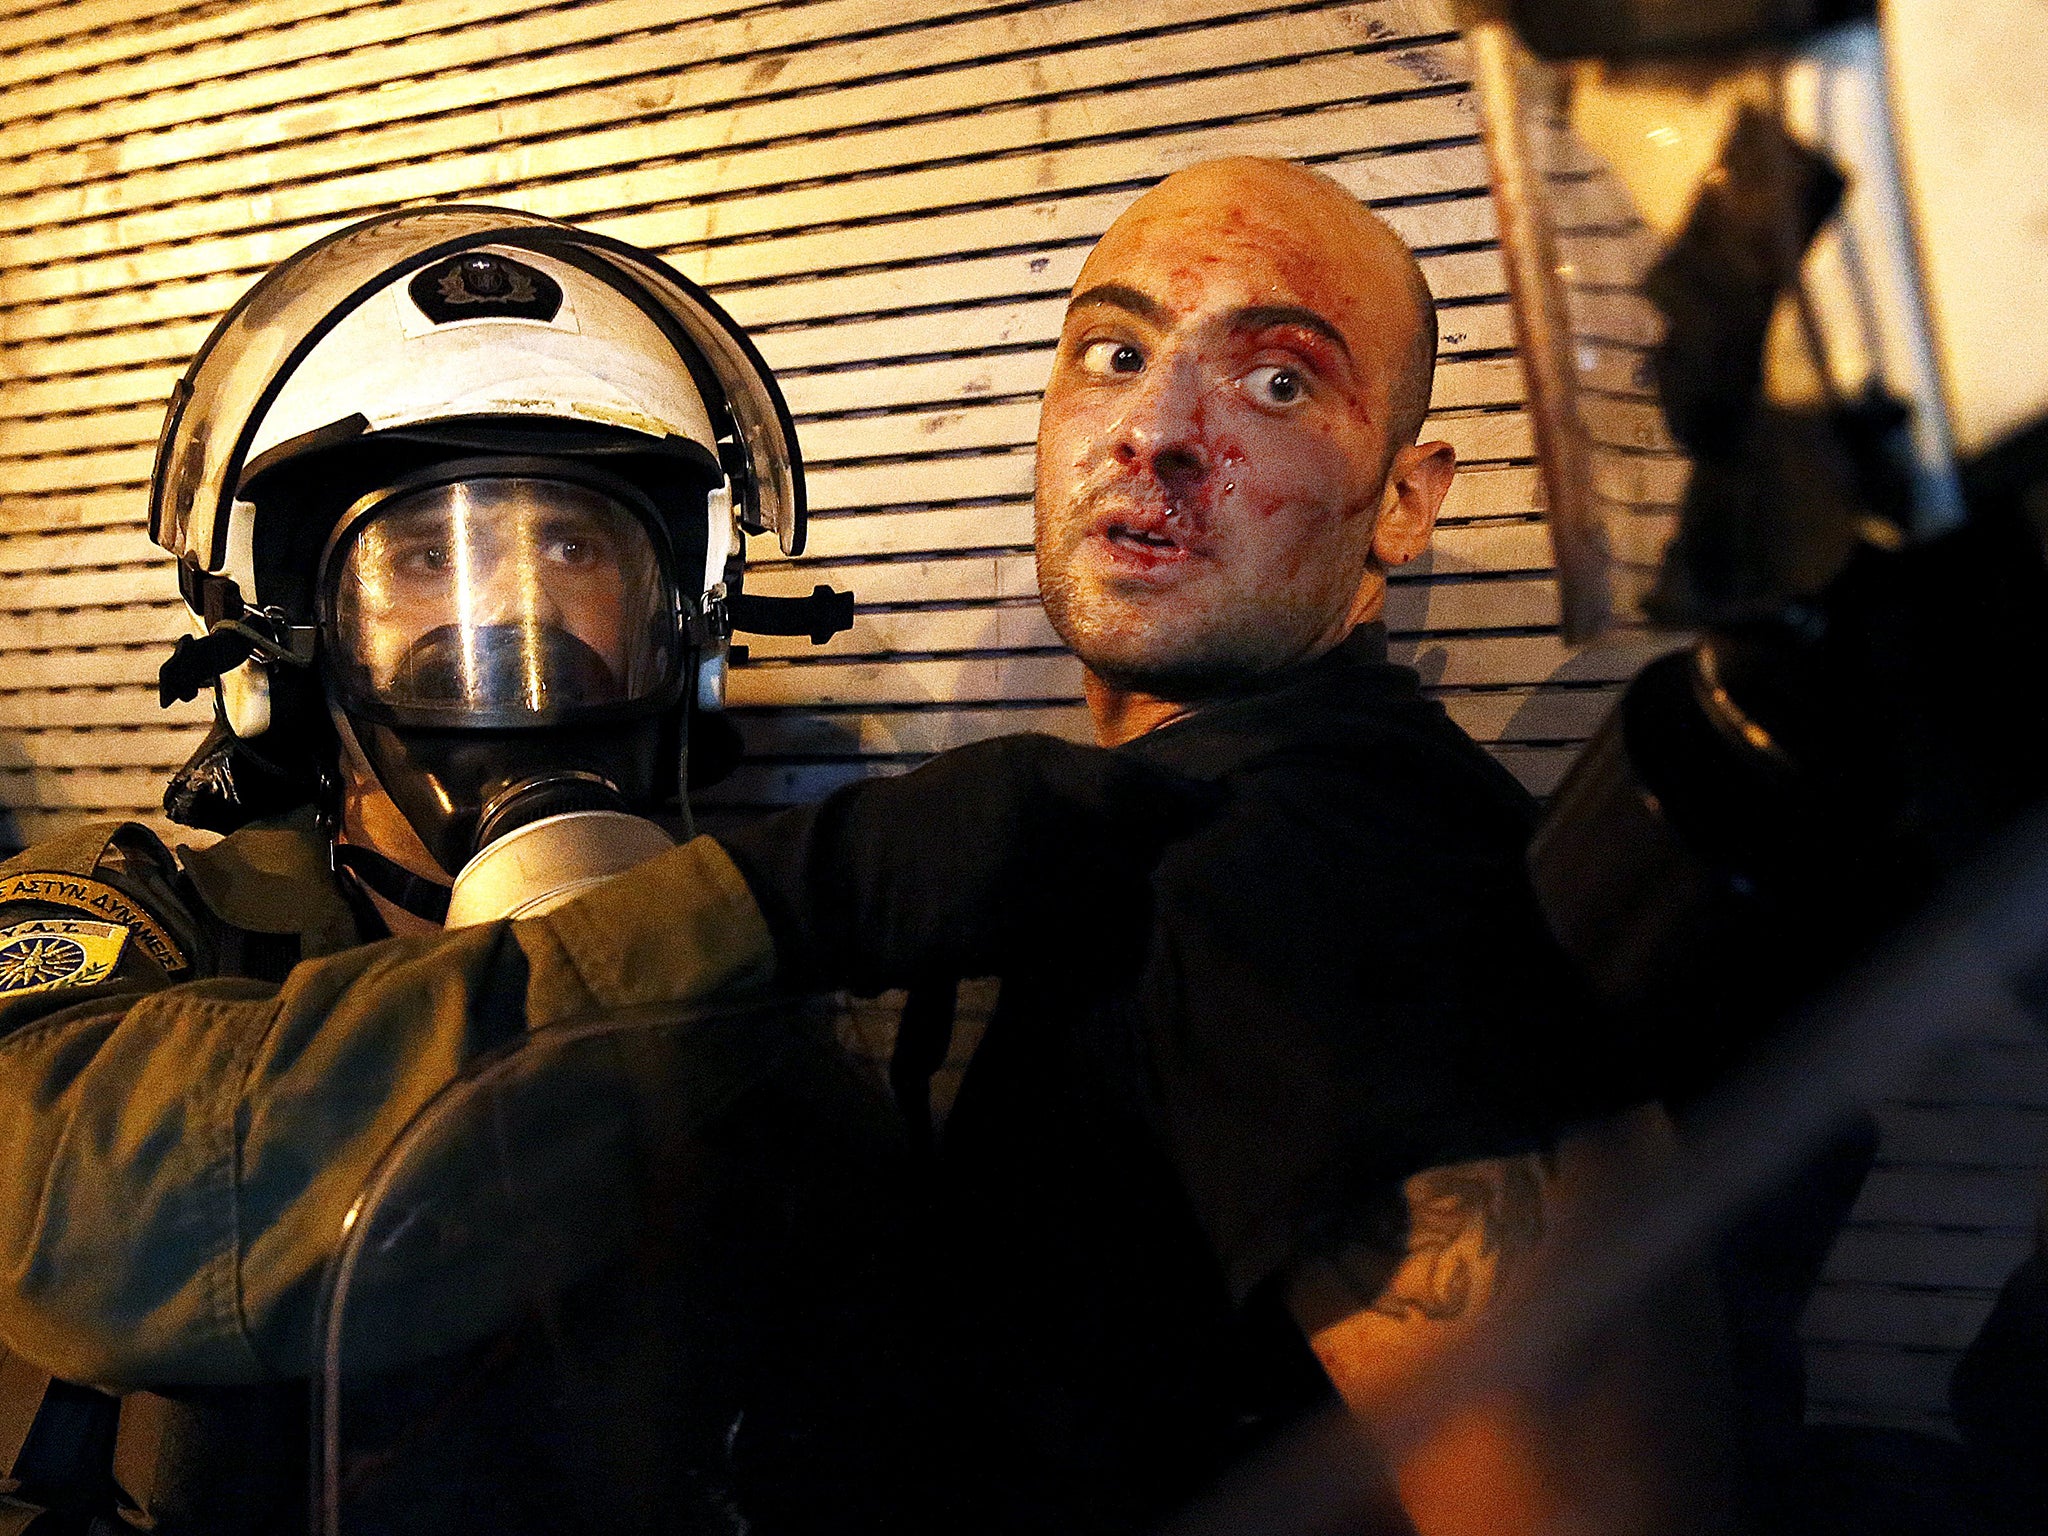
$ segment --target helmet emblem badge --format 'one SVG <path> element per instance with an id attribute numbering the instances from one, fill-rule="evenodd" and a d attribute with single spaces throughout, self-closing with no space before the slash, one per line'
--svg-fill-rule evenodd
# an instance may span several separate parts
<path id="1" fill-rule="evenodd" d="M 552 277 L 535 267 L 491 251 L 469 251 L 438 263 L 420 272 L 407 287 L 414 304 L 433 324 L 488 318 L 552 321 L 562 305 L 562 290 Z"/>

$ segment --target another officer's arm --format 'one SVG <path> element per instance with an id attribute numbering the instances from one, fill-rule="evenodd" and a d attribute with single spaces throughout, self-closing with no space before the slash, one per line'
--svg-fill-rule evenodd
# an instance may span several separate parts
<path id="1" fill-rule="evenodd" d="M 1517 1301 L 1570 1278 L 1571 1232 L 1612 1172 L 1659 1152 L 1669 1127 L 1648 1109 L 1567 1140 L 1552 1154 L 1479 1161 L 1426 1171 L 1406 1181 L 1407 1238 L 1397 1251 L 1360 1247 L 1300 1270 L 1290 1290 L 1291 1308 L 1340 1395 L 1385 1452 L 1403 1507 L 1419 1536 L 1532 1536 L 1565 1531 L 1633 1536 L 1730 1530 L 1706 1372 L 1689 1358 L 1712 1333 L 1712 1312 L 1682 1284 L 1663 1288 L 1653 1304 L 1617 1306 L 1598 1345 L 1557 1355 L 1558 1371 L 1543 1380 L 1512 1372 L 1488 1384 L 1482 1329 L 1515 1329 Z"/>
<path id="2" fill-rule="evenodd" d="M 1146 871 L 1162 842 L 1209 812 L 1212 796 L 1125 756 L 1022 735 L 956 749 L 906 775 L 856 784 L 716 842 L 701 836 L 536 919 L 374 944 L 297 966 L 281 987 L 222 978 L 149 994 L 50 990 L 0 1006 L 0 1163 L 14 1183 L 0 1194 L 0 1338 L 64 1377 L 110 1385 L 231 1382 L 306 1372 L 321 1272 L 367 1174 L 415 1113 L 477 1055 L 531 1027 L 654 1002 L 722 1008 L 770 985 L 892 987 L 929 974 L 999 974 L 1070 950 L 1050 933 L 1113 934 L 1140 919 Z"/>
<path id="3" fill-rule="evenodd" d="M 11 1192 L 0 1199 L 0 1336 L 58 1375 L 108 1385 L 230 1382 L 306 1372 L 320 1273 L 370 1168 L 413 1114 L 478 1054 L 531 1026 L 648 1002 L 733 1003 L 767 983 L 775 961 L 768 932 L 742 878 L 716 842 L 699 837 L 545 917 L 425 938 L 389 940 L 297 966 L 282 986 L 220 978 L 152 993 L 48 990 L 0 1007 L 0 1158 Z"/>

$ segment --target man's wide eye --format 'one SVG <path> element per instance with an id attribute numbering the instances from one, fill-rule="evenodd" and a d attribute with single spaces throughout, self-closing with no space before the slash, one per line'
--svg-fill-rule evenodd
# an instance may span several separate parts
<path id="1" fill-rule="evenodd" d="M 1246 389 L 1257 403 L 1272 406 L 1286 406 L 1294 404 L 1307 394 L 1307 386 L 1301 374 L 1293 369 L 1275 365 L 1262 365 L 1245 374 L 1243 381 Z"/>
<path id="2" fill-rule="evenodd" d="M 1084 371 L 1099 375 L 1136 373 L 1143 368 L 1145 359 L 1141 349 L 1128 342 L 1109 340 L 1098 340 L 1087 345 L 1080 355 L 1080 365 Z"/>

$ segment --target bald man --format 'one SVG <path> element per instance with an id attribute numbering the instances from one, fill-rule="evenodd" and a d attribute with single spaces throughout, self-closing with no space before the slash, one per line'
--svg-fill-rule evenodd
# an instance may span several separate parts
<path id="1" fill-rule="evenodd" d="M 1420 441 L 1437 345 L 1433 302 L 1414 258 L 1392 232 L 1332 180 L 1287 163 L 1236 158 L 1174 174 L 1117 219 L 1082 268 L 1059 340 L 1039 431 L 1035 529 L 1041 597 L 1053 625 L 1083 663 L 1086 702 L 1101 745 L 1224 787 L 1226 810 L 1170 849 L 1153 876 L 1149 934 L 1122 983 L 1008 982 L 939 1146 L 939 1273 L 953 1329 L 964 1529 L 1072 1533 L 1150 1531 L 1335 1390 L 1380 1436 L 1406 1516 L 1423 1533 L 1718 1529 L 1718 1506 L 1696 1445 L 1648 1427 L 1678 1419 L 1653 1319 L 1614 1320 L 1601 1369 L 1446 1402 L 1432 1395 L 1502 1301 L 1569 1264 L 1568 1229 L 1603 1175 L 1660 1144 L 1623 1053 L 1592 1024 L 1548 939 L 1521 875 L 1531 800 L 1385 657 L 1386 573 L 1422 555 L 1456 467 L 1449 444 Z"/>
<path id="2" fill-rule="evenodd" d="M 1386 569 L 1422 554 L 1456 466 L 1449 444 L 1417 442 L 1429 403 L 1437 341 L 1434 303 L 1414 257 L 1386 226 L 1328 178 L 1282 162 L 1226 159 L 1172 176 L 1117 221 L 1085 263 L 1070 305 L 1040 424 L 1036 543 L 1042 599 L 1057 630 L 1082 659 L 1098 737 L 1115 745 L 1208 699 L 1322 654 L 1382 611 Z"/>

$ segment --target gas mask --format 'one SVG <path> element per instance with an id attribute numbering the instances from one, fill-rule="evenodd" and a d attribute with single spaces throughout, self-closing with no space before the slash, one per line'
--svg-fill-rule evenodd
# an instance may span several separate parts
<path id="1" fill-rule="evenodd" d="M 572 814 L 586 818 L 578 834 L 634 835 L 621 821 L 589 822 L 595 812 L 621 819 L 660 800 L 655 777 L 663 723 L 688 681 L 689 633 L 671 550 L 650 504 L 630 486 L 564 461 L 456 460 L 374 497 L 342 521 L 321 564 L 318 622 L 326 688 L 377 778 L 444 869 L 458 871 L 456 919 L 467 911 L 460 898 L 484 876 L 472 858 L 532 824 Z"/>
<path id="2" fill-rule="evenodd" d="M 731 767 L 738 739 L 721 715 L 727 639 L 736 626 L 827 636 L 851 622 L 849 595 L 780 602 L 743 595 L 745 535 L 772 532 L 787 554 L 802 549 L 802 477 L 787 407 L 749 342 L 706 296 L 644 251 L 504 209 L 444 208 L 385 215 L 333 235 L 275 269 L 221 322 L 173 396 L 153 484 L 152 535 L 175 554 L 200 633 L 182 643 L 160 678 L 165 700 L 216 689 L 216 729 L 166 795 L 174 818 L 220 829 L 303 802 L 332 811 L 338 770 L 375 779 L 453 885 L 451 893 L 362 845 L 337 845 L 336 861 L 399 906 L 455 924 L 541 910 L 671 842 L 652 816 L 670 805 L 688 822 L 683 790 Z"/>

